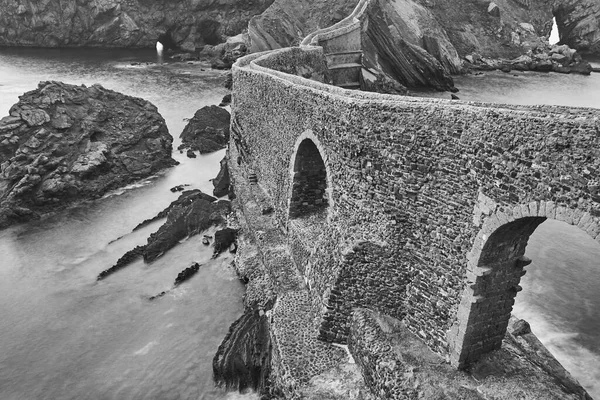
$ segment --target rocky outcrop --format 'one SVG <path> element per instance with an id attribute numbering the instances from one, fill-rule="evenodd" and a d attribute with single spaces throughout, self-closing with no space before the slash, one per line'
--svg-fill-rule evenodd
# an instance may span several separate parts
<path id="1" fill-rule="evenodd" d="M 217 176 L 213 181 L 214 190 L 213 191 L 213 195 L 217 197 L 222 197 L 230 193 L 230 181 L 229 170 L 227 164 L 227 157 L 224 157 L 220 163 L 220 168 L 219 172 Z"/>
<path id="2" fill-rule="evenodd" d="M 433 87 L 439 90 L 451 90 L 454 86 L 452 79 L 435 57 L 422 48 L 407 41 L 391 22 L 388 14 L 384 8 L 387 1 L 373 1 L 367 12 L 366 25 L 363 29 L 365 33 L 362 38 L 363 58 L 363 65 L 369 68 L 381 71 L 394 78 L 403 85 L 410 88 L 421 87 Z"/>
<path id="3" fill-rule="evenodd" d="M 560 34 L 561 43 L 566 44 L 575 49 L 600 54 L 600 3 L 596 0 L 562 0 L 557 3 L 554 13 Z"/>
<path id="4" fill-rule="evenodd" d="M 165 215 L 167 218 L 165 222 L 156 232 L 151 234 L 146 245 L 138 246 L 123 255 L 116 264 L 100 273 L 96 279 L 101 280 L 141 258 L 146 262 L 151 262 L 175 246 L 186 237 L 195 235 L 213 226 L 226 223 L 226 216 L 230 211 L 230 201 L 218 201 L 213 197 L 206 194 L 197 189 L 182 192 L 178 199 L 154 218 L 143 222 L 139 225 L 134 230 Z"/>
<path id="5" fill-rule="evenodd" d="M 0 120 L 0 228 L 15 222 L 24 221 L 43 213 L 59 209 L 78 200 L 97 198 L 110 190 L 145 177 L 176 163 L 171 157 L 172 139 L 168 132 L 165 122 L 154 105 L 145 100 L 128 96 L 94 85 L 90 87 L 70 85 L 58 82 L 41 82 L 36 90 L 25 93 L 10 110 L 10 115 Z"/>
<path id="6" fill-rule="evenodd" d="M 180 136 L 182 143 L 179 147 L 180 150 L 186 148 L 194 151 L 197 150 L 202 154 L 213 152 L 225 148 L 229 140 L 230 115 L 228 111 L 215 105 L 211 105 L 199 109 L 185 127 Z"/>
<path id="7" fill-rule="evenodd" d="M 35 46 L 54 47 L 77 46 L 122 47 L 153 47 L 159 38 L 167 46 L 178 46 L 188 50 L 199 48 L 207 44 L 212 45 L 222 42 L 224 36 L 233 36 L 245 30 L 250 19 L 270 6 L 273 0 L 257 0 L 253 1 L 239 0 L 224 1 L 204 0 L 105 0 L 101 1 L 85 0 L 64 2 L 28 0 L 22 1 L 0 0 L 0 46 Z"/>
<path id="8" fill-rule="evenodd" d="M 255 52 L 269 50 L 284 47 L 296 46 L 309 34 L 318 29 L 332 25 L 349 15 L 359 0 L 275 0 L 271 6 L 260 15 L 252 18 L 247 26 L 251 44 L 250 51 Z"/>

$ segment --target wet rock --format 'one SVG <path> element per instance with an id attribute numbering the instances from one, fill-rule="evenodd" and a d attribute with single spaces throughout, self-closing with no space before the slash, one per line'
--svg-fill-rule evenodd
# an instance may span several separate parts
<path id="1" fill-rule="evenodd" d="M 226 228 L 221 230 L 220 230 L 215 233 L 214 247 L 214 251 L 213 258 L 217 256 L 222 252 L 228 249 L 235 241 L 237 237 L 238 229 Z"/>
<path id="2" fill-rule="evenodd" d="M 127 266 L 141 257 L 146 246 L 137 246 L 131 250 L 126 253 L 119 259 L 115 265 L 103 271 L 98 275 L 97 280 L 101 280 L 123 268 Z"/>
<path id="3" fill-rule="evenodd" d="M 171 188 L 170 191 L 174 193 L 184 191 L 186 186 L 190 186 L 187 184 L 182 184 Z"/>
<path id="4" fill-rule="evenodd" d="M 213 361 L 213 377 L 217 385 L 225 387 L 231 390 L 236 390 L 243 392 L 249 389 L 260 391 L 268 385 L 267 380 L 270 374 L 271 354 L 270 347 L 271 347 L 268 318 L 266 314 L 255 308 L 247 308 L 242 316 L 232 324 L 226 336 L 218 349 Z"/>
<path id="5" fill-rule="evenodd" d="M 231 100 L 232 98 L 231 94 L 226 94 L 223 98 L 220 104 L 219 105 L 220 107 L 224 107 L 229 105 L 231 104 Z"/>
<path id="6" fill-rule="evenodd" d="M 166 218 L 169 212 L 174 208 L 178 206 L 182 206 L 188 204 L 193 201 L 199 196 L 209 202 L 213 202 L 217 199 L 196 189 L 192 190 L 183 191 L 179 198 L 171 203 L 168 207 L 164 209 L 155 216 L 142 222 L 135 227 L 132 231 L 135 231 L 157 220 L 162 218 Z"/>
<path id="7" fill-rule="evenodd" d="M 213 179 L 213 187 L 214 185 L 213 195 L 217 197 L 221 197 L 227 195 L 230 191 L 230 181 L 229 170 L 227 164 L 227 157 L 224 157 L 220 162 L 220 170 L 216 178 Z"/>
<path id="8" fill-rule="evenodd" d="M 202 244 L 208 246 L 210 243 L 209 237 L 208 239 L 205 235 L 205 237 L 203 237 L 202 242 Z"/>
<path id="9" fill-rule="evenodd" d="M 110 190 L 148 176 L 162 169 L 177 164 L 171 157 L 171 139 L 165 123 L 155 106 L 145 100 L 128 96 L 94 85 L 90 87 L 69 85 L 59 82 L 41 82 L 37 89 L 26 93 L 20 97 L 20 101 L 11 108 L 10 117 L 0 120 L 0 131 L 4 138 L 0 143 L 0 228 L 15 222 L 24 221 L 36 215 L 59 209 L 80 200 L 98 198 Z M 17 206 L 31 211 L 27 214 L 13 211 Z"/>
<path id="10" fill-rule="evenodd" d="M 230 115 L 228 111 L 215 105 L 200 108 L 184 129 L 180 136 L 182 140 L 182 144 L 179 149 L 187 148 L 191 150 L 197 150 L 202 154 L 213 152 L 221 149 L 225 147 L 229 140 L 229 135 Z"/>
<path id="11" fill-rule="evenodd" d="M 174 282 L 174 286 L 177 286 L 190 278 L 197 273 L 200 267 L 200 264 L 196 263 L 193 264 L 193 265 L 185 269 L 181 272 L 179 273 Z"/>
<path id="12" fill-rule="evenodd" d="M 190 150 L 187 150 L 186 154 L 188 158 L 195 158 L 197 157 L 193 150 L 189 149 Z"/>
<path id="13" fill-rule="evenodd" d="M 451 99 L 454 100 L 458 100 L 460 99 L 459 96 L 455 95 L 456 94 L 451 94 Z"/>
<path id="14" fill-rule="evenodd" d="M 225 223 L 225 217 L 230 211 L 230 201 L 219 201 L 215 202 L 206 200 L 205 194 L 198 190 L 191 192 L 182 203 L 171 208 L 167 215 L 167 219 L 157 232 L 153 233 L 148 239 L 148 243 L 144 250 L 143 257 L 145 262 L 151 262 L 172 248 L 185 238 L 199 233 L 211 227 Z"/>

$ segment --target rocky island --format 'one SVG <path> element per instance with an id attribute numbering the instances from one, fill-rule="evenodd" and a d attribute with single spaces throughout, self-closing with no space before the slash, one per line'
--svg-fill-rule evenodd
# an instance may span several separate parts
<path id="1" fill-rule="evenodd" d="M 59 82 L 41 82 L 36 90 L 25 93 L 10 110 L 10 115 L 0 120 L 0 227 L 38 217 L 42 214 L 60 209 L 77 201 L 98 198 L 108 191 L 149 176 L 176 163 L 171 157 L 172 141 L 164 120 L 155 106 L 145 100 L 128 96 L 94 85 L 90 87 L 69 85 Z"/>

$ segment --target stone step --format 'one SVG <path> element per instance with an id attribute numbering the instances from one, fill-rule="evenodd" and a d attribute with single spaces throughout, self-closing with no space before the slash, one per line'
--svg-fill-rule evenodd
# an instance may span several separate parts
<path id="1" fill-rule="evenodd" d="M 360 89 L 360 82 L 347 82 L 345 83 L 338 84 L 335 86 L 341 87 L 347 89 Z"/>
<path id="2" fill-rule="evenodd" d="M 348 69 L 362 68 L 362 64 L 358 63 L 344 63 L 346 64 L 340 64 L 334 65 L 327 67 L 331 70 Z"/>

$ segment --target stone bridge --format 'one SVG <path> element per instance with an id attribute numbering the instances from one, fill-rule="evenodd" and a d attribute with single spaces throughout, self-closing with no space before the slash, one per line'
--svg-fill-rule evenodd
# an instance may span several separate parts
<path id="1" fill-rule="evenodd" d="M 277 221 L 286 234 L 293 262 L 303 277 L 321 320 L 319 339 L 345 344 L 349 329 L 349 317 L 354 307 L 370 308 L 404 320 L 408 327 L 435 351 L 443 356 L 460 369 L 501 345 L 524 268 L 530 261 L 523 257 L 528 239 L 538 225 L 550 217 L 577 226 L 600 242 L 600 111 L 594 109 L 473 103 L 394 96 L 347 90 L 326 84 L 330 79 L 323 47 L 310 46 L 250 55 L 238 61 L 233 69 L 232 143 L 240 157 L 229 162 L 242 166 L 268 195 Z"/>

